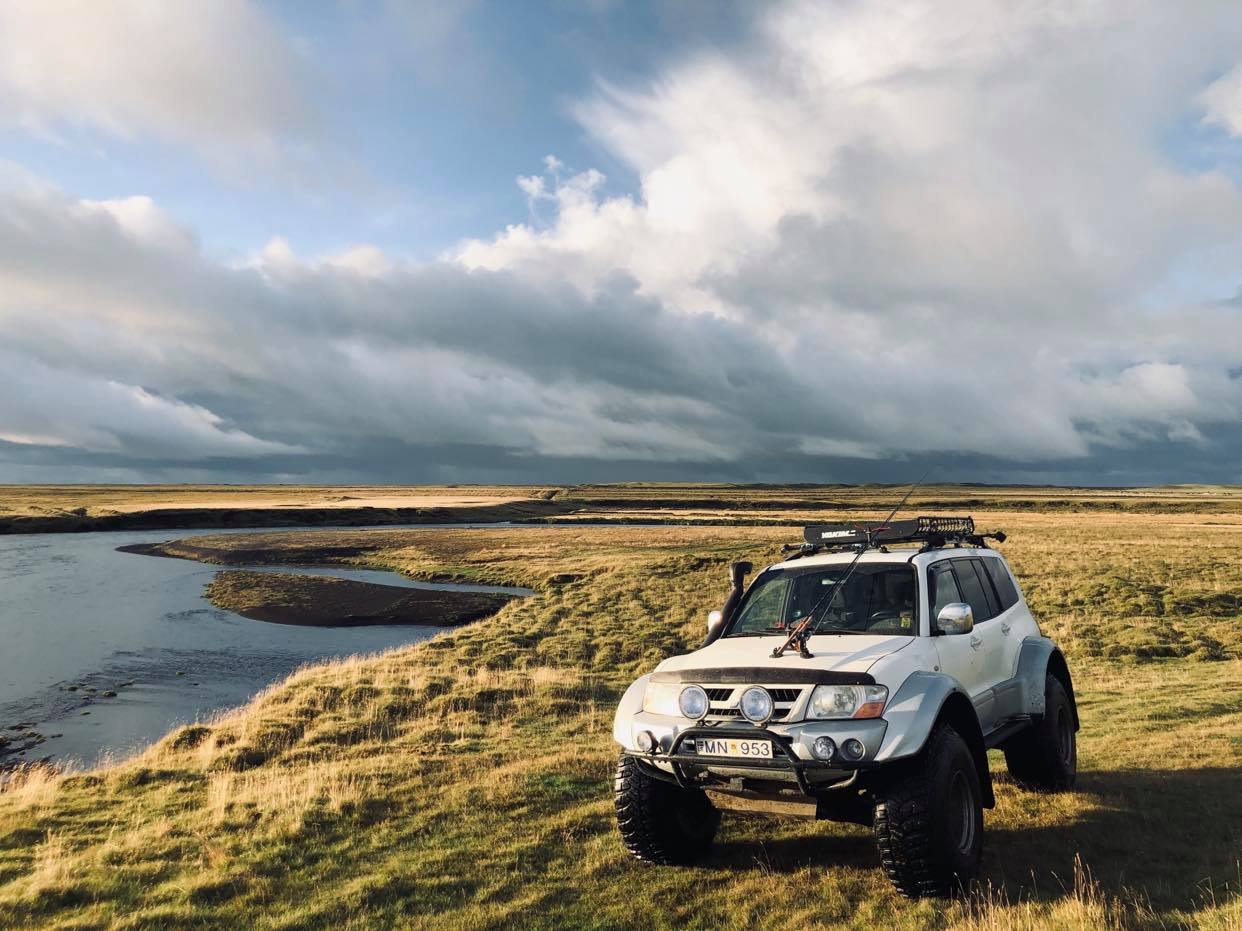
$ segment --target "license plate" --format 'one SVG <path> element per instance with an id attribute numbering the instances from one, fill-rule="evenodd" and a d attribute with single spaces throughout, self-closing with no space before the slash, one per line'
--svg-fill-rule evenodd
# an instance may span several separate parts
<path id="1" fill-rule="evenodd" d="M 771 759 L 773 755 L 771 741 L 765 740 L 755 740 L 716 738 L 696 738 L 696 750 L 699 755 Z"/>

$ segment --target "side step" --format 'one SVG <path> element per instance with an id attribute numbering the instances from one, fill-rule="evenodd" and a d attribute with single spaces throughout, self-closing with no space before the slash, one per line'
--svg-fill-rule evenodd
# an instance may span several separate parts
<path id="1" fill-rule="evenodd" d="M 1028 727 L 1033 723 L 1033 718 L 1027 714 L 1018 717 L 1012 718 L 1002 724 L 985 736 L 985 744 L 988 749 L 994 749 L 1000 746 L 1006 741 Z"/>

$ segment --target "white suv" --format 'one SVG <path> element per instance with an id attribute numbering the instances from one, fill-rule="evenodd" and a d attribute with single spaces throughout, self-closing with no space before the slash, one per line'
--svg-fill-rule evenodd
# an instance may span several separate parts
<path id="1" fill-rule="evenodd" d="M 617 709 L 613 733 L 622 750 L 614 787 L 619 829 L 628 848 L 639 859 L 666 864 L 690 862 L 706 854 L 723 810 L 837 820 L 872 825 L 886 874 L 906 896 L 949 895 L 977 874 L 982 842 L 982 809 L 994 804 L 986 750 L 1001 747 L 1014 779 L 1042 792 L 1067 789 L 1075 783 L 1078 718 L 1068 666 L 1056 645 L 1041 634 L 1002 555 L 989 548 L 969 518 L 919 518 L 884 525 L 822 525 L 808 527 L 794 557 L 763 570 L 743 594 L 747 562 L 731 566 L 732 590 L 723 610 L 709 615 L 707 642 L 691 653 L 669 658 L 630 686 Z"/>

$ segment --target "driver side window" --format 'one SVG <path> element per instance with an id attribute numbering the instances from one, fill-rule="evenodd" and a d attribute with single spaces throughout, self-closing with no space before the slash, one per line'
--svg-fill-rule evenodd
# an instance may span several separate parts
<path id="1" fill-rule="evenodd" d="M 963 601 L 955 578 L 949 563 L 944 562 L 931 566 L 930 571 L 930 580 L 929 591 L 931 595 L 931 630 L 936 631 L 936 620 L 941 609 L 949 604 Z"/>

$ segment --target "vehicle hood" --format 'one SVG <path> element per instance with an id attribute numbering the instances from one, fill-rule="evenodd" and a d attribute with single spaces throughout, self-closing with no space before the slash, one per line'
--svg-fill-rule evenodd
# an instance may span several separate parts
<path id="1" fill-rule="evenodd" d="M 693 652 L 665 659 L 656 669 L 661 672 L 694 669 L 808 669 L 859 673 L 866 672 L 876 661 L 911 644 L 915 638 L 906 636 L 816 635 L 809 638 L 808 647 L 814 658 L 808 660 L 799 656 L 796 650 L 789 650 L 780 658 L 771 657 L 772 650 L 784 641 L 784 636 L 724 638 Z"/>

